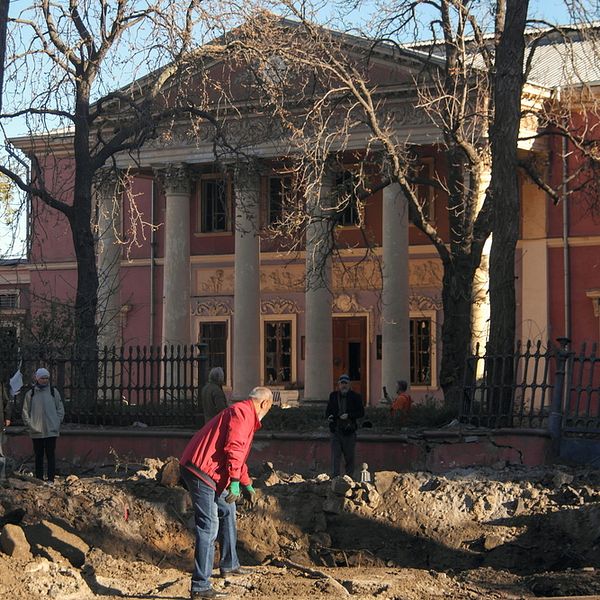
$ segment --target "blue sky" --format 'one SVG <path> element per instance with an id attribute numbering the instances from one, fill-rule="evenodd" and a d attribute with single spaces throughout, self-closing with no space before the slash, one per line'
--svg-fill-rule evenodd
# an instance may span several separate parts
<path id="1" fill-rule="evenodd" d="M 568 3 L 560 0 L 530 0 L 530 18 L 540 18 L 551 22 L 565 24 L 569 23 L 570 17 L 567 8 Z M 22 220 L 18 232 L 16 244 L 12 244 L 14 236 L 2 221 L 2 215 L 0 215 L 0 257 L 17 256 L 24 254 L 25 229 Z M 11 15 L 13 16 L 31 4 L 30 0 L 13 0 L 11 4 Z M 10 125 L 6 129 L 8 136 L 12 136 L 26 133 L 26 130 L 22 124 L 15 123 Z M 371 2 L 363 3 L 360 15 L 361 18 L 368 13 L 369 9 L 375 5 Z M 592 17 L 600 20 L 599 2 L 587 2 L 595 9 L 595 13 Z M 321 14 L 331 13 L 335 4 L 325 3 L 326 9 Z M 115 87 L 126 83 L 126 81 L 115 81 Z"/>

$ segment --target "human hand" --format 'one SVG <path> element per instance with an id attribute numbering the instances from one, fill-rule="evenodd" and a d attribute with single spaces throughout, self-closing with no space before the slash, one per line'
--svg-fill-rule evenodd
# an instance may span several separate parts
<path id="1" fill-rule="evenodd" d="M 348 419 L 348 414 L 346 413 L 344 413 L 339 416 L 340 420 L 344 420 Z"/>
<path id="2" fill-rule="evenodd" d="M 244 498 L 248 503 L 251 508 L 255 505 L 257 500 L 256 491 L 252 485 L 253 484 L 245 485 L 242 491 Z"/>
<path id="3" fill-rule="evenodd" d="M 232 480 L 229 486 L 228 490 L 229 492 L 225 499 L 226 503 L 233 503 L 237 501 L 240 497 L 240 485 L 238 480 Z"/>

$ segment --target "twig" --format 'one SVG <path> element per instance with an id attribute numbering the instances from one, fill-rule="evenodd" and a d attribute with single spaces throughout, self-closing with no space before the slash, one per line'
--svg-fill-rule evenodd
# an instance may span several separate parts
<path id="1" fill-rule="evenodd" d="M 275 566 L 283 566 L 295 569 L 313 578 L 319 578 L 326 579 L 334 588 L 345 596 L 349 596 L 350 594 L 348 590 L 337 580 L 331 576 L 319 570 L 310 568 L 299 564 L 284 558 L 274 558 L 269 563 Z"/>

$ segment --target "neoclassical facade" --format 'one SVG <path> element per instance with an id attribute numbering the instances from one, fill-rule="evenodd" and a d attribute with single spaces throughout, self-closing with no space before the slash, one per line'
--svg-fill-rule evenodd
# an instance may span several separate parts
<path id="1" fill-rule="evenodd" d="M 303 241 L 292 253 L 268 235 L 268 227 L 281 216 L 283 193 L 295 184 L 292 175 L 280 167 L 287 149 L 280 138 L 274 144 L 273 125 L 250 113 L 235 123 L 239 134 L 253 130 L 253 165 L 239 160 L 216 164 L 209 127 L 176 127 L 146 144 L 135 156 L 118 155 L 114 169 L 98 178 L 97 250 L 100 285 L 100 345 L 156 345 L 207 344 L 210 366 L 222 365 L 226 374 L 226 389 L 232 398 L 243 398 L 255 384 L 293 392 L 306 402 L 325 400 L 340 374 L 347 373 L 367 404 L 378 404 L 385 386 L 392 395 L 400 378 L 409 381 L 414 398 L 439 395 L 440 326 L 449 316 L 442 312 L 442 266 L 436 251 L 424 235 L 408 222 L 407 202 L 396 183 L 388 185 L 366 198 L 359 208 L 351 205 L 338 216 L 333 253 L 321 213 L 334 198 L 340 179 L 352 174 L 353 164 L 326 172 L 320 180 L 320 191 L 304 198 L 309 221 Z M 518 246 L 517 283 L 519 338 L 546 340 L 563 334 L 566 314 L 574 315 L 570 334 L 577 340 L 599 341 L 600 227 L 575 203 L 568 205 L 566 217 L 535 184 L 522 179 L 521 239 Z M 29 263 L 17 266 L 25 273 L 31 298 L 72 298 L 76 279 L 74 253 L 66 221 L 33 198 L 36 219 L 47 227 L 33 227 Z M 425 169 L 443 179 L 446 163 L 440 132 L 417 106 L 417 92 L 408 85 L 401 61 L 386 66 L 385 57 L 375 57 L 390 78 L 388 103 L 399 139 L 409 139 Z M 487 245 L 475 283 L 472 329 L 476 341 L 485 342 L 488 317 Z M 428 213 L 444 236 L 448 229 L 444 191 L 423 195 Z M 357 128 L 345 143 L 356 159 L 366 148 L 364 132 Z M 549 97 L 548 86 L 528 85 L 528 103 Z M 14 143 L 31 154 L 31 138 L 22 138 Z M 523 120 L 522 130 L 534 132 L 537 123 Z M 541 151 L 524 141 L 521 153 Z M 565 279 L 565 247 L 571 267 Z M 59 160 L 69 162 L 69 150 L 63 150 Z M 68 134 L 62 136 L 61 148 L 68 148 Z M 6 282 L 15 280 L 4 267 Z M 569 303 L 563 290 L 569 288 Z"/>

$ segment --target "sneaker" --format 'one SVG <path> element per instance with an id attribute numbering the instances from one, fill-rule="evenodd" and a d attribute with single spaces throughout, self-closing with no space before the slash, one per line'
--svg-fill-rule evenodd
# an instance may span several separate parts
<path id="1" fill-rule="evenodd" d="M 227 597 L 227 593 L 217 591 L 213 587 L 203 591 L 192 591 L 190 596 L 191 600 L 211 599 L 216 598 L 223 598 Z"/>
<path id="2" fill-rule="evenodd" d="M 220 570 L 221 577 L 249 575 L 253 573 L 253 570 L 245 567 L 240 566 L 234 569 L 227 571 Z"/>

